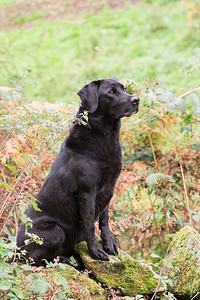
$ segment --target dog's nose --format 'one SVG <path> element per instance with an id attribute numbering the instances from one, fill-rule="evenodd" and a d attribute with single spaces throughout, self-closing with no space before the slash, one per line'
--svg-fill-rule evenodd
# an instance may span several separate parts
<path id="1" fill-rule="evenodd" d="M 131 100 L 134 105 L 140 104 L 139 103 L 140 99 L 137 97 L 132 97 Z"/>

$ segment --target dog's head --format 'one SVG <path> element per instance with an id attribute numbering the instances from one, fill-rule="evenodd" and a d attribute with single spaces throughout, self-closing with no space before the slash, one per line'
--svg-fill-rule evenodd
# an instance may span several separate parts
<path id="1" fill-rule="evenodd" d="M 119 82 L 116 78 L 112 78 L 108 79 L 104 79 L 92 82 L 84 86 L 78 93 L 79 97 L 80 97 L 83 108 L 87 110 L 91 113 L 97 113 L 112 117 L 117 119 L 137 113 L 139 108 L 139 98 L 131 95 L 126 92 L 126 89 L 123 84 Z"/>

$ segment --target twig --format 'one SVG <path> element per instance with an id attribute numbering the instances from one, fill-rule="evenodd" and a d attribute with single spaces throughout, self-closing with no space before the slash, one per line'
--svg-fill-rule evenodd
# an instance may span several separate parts
<path id="1" fill-rule="evenodd" d="M 193 297 L 191 300 L 195 299 L 200 293 L 200 292 L 196 292 L 198 293 L 194 296 Z"/>
<path id="2" fill-rule="evenodd" d="M 157 169 L 158 171 L 158 166 L 156 157 L 155 153 L 154 148 L 151 137 L 151 133 L 150 135 L 148 135 L 150 143 L 150 144 L 152 151 L 153 156 L 155 164 L 156 171 Z"/>
<path id="3" fill-rule="evenodd" d="M 189 200 L 187 192 L 186 181 L 185 183 L 185 178 L 183 170 L 182 162 L 181 161 L 181 157 L 180 159 L 177 153 L 176 148 L 174 150 L 176 155 L 176 159 L 177 159 L 180 165 L 181 174 L 184 188 L 184 196 L 186 204 L 186 208 L 188 212 L 189 218 L 189 222 L 192 226 L 192 219 L 190 209 Z"/>
<path id="4" fill-rule="evenodd" d="M 187 96 L 192 93 L 200 90 L 200 87 L 196 87 L 198 88 L 195 88 L 185 93 L 180 96 L 176 97 L 179 98 L 183 98 Z"/>
<path id="5" fill-rule="evenodd" d="M 160 271 L 159 275 L 160 277 L 158 281 L 158 284 L 154 293 L 151 299 L 152 300 L 153 300 L 156 295 L 159 288 L 161 279 L 161 275 L 163 270 L 163 268 L 161 268 Z"/>
<path id="6" fill-rule="evenodd" d="M 182 165 L 181 161 L 179 162 L 180 164 L 180 166 L 182 178 L 184 187 L 184 191 L 186 203 L 186 207 L 188 212 L 189 217 L 189 221 L 192 226 L 192 219 L 190 211 L 189 201 L 187 193 L 186 183 L 185 182 L 185 178 Z"/>

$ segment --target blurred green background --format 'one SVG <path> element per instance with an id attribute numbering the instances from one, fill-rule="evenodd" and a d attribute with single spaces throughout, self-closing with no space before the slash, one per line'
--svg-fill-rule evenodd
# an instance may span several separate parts
<path id="1" fill-rule="evenodd" d="M 54 5 L 48 0 L 29 1 L 19 0 L 0 0 L 0 85 L 17 87 L 27 76 L 25 88 L 28 93 L 28 100 L 72 102 L 77 101 L 76 93 L 86 82 L 107 77 L 116 77 L 120 79 L 131 79 L 141 84 L 145 78 L 156 78 L 161 87 L 178 90 L 182 88 L 191 89 L 199 84 L 199 68 L 200 56 L 199 52 L 200 38 L 199 29 L 200 25 L 199 10 L 200 2 L 196 0 L 188 1 L 173 0 L 103 1 L 90 0 L 80 1 L 55 1 Z"/>

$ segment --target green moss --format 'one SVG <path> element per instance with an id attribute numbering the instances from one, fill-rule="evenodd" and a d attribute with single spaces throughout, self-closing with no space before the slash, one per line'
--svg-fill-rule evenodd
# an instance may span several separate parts
<path id="1" fill-rule="evenodd" d="M 103 288 L 99 285 L 93 280 L 89 278 L 83 273 L 81 273 L 72 267 L 66 265 L 66 268 L 63 270 L 59 269 L 51 273 L 51 278 L 54 279 L 59 278 L 60 276 L 64 277 L 67 281 L 70 287 L 70 290 L 69 297 L 72 297 L 76 299 L 86 299 L 90 298 L 103 300 L 106 299 Z"/>
<path id="2" fill-rule="evenodd" d="M 88 250 L 87 243 L 85 242 L 80 242 L 80 243 L 75 245 L 75 251 L 81 255 L 88 254 Z"/>
<path id="3" fill-rule="evenodd" d="M 171 279 L 173 283 L 173 287 L 168 286 L 171 291 L 175 294 L 180 295 L 187 295 L 191 297 L 195 295 L 196 293 L 200 291 L 200 236 L 197 231 L 190 227 L 185 227 L 177 233 L 175 238 L 170 245 L 168 249 L 168 254 L 166 260 L 172 264 L 174 268 L 168 270 L 168 275 L 170 279 Z"/>
<path id="4" fill-rule="evenodd" d="M 141 294 L 150 294 L 157 286 L 158 282 L 153 276 L 153 274 L 151 270 L 146 266 L 135 260 L 131 261 L 127 259 L 122 262 L 121 267 L 121 285 L 124 289 L 124 293 L 132 296 L 136 295 L 136 291 Z"/>
<path id="5" fill-rule="evenodd" d="M 24 298 L 28 299 L 30 295 L 31 296 L 35 295 L 35 290 L 32 290 L 31 282 L 34 278 L 33 284 L 33 288 L 37 280 L 43 277 L 47 278 L 47 282 L 54 286 L 60 277 L 65 278 L 69 287 L 69 291 L 66 290 L 64 291 L 68 297 L 76 299 L 94 299 L 105 300 L 106 298 L 104 289 L 92 279 L 88 278 L 86 274 L 81 273 L 74 268 L 66 264 L 64 269 L 59 268 L 61 267 L 44 268 L 33 271 L 35 272 L 29 271 L 24 271 L 26 277 L 30 279 L 25 287 L 22 283 L 21 277 L 16 277 L 16 281 L 17 285 L 15 283 L 15 288 L 18 292 L 19 295 L 22 294 Z M 48 297 L 48 290 L 47 293 L 41 294 L 45 296 L 43 297 Z M 11 299 L 7 297 L 6 299 Z"/>
<path id="6" fill-rule="evenodd" d="M 200 237 L 197 231 L 191 227 L 190 226 L 186 226 L 180 230 L 176 235 L 174 239 L 170 244 L 167 250 L 167 254 L 168 253 L 170 252 L 172 248 L 176 247 L 177 243 L 179 246 L 180 247 L 185 247 L 185 246 L 188 242 L 189 237 L 192 235 L 198 239 Z"/>
<path id="7" fill-rule="evenodd" d="M 133 297 L 138 294 L 152 294 L 156 288 L 158 283 L 157 279 L 155 279 L 152 271 L 145 265 L 134 259 L 122 251 L 121 250 L 119 256 L 109 256 L 110 261 L 105 261 L 95 260 L 90 257 L 88 251 L 86 243 L 82 242 L 76 246 L 76 250 L 82 259 L 84 264 L 87 269 L 91 270 L 96 279 L 105 284 L 119 291 L 121 295 L 125 295 Z"/>

